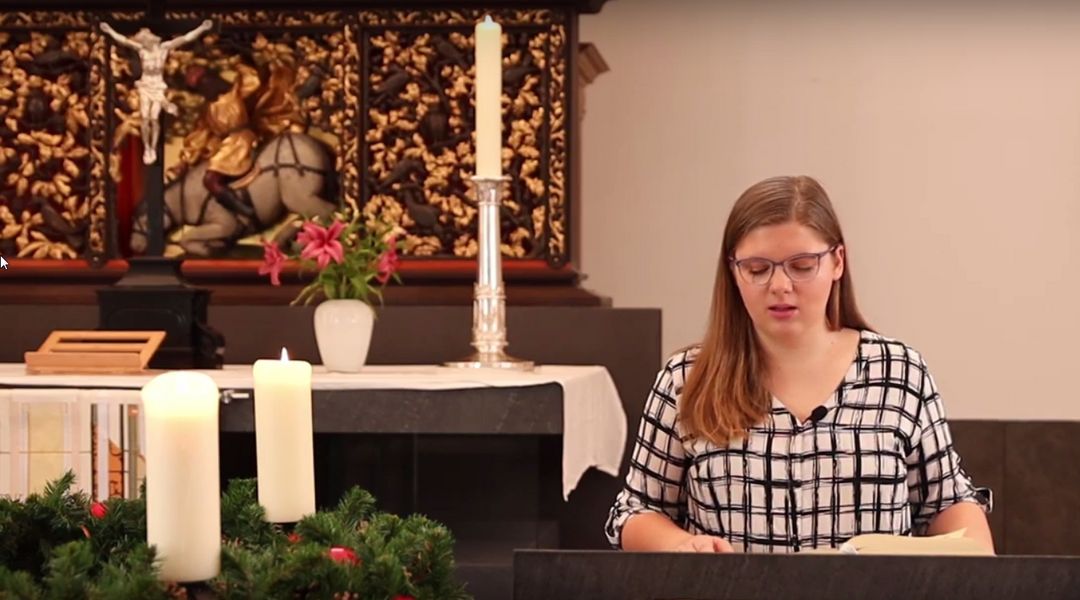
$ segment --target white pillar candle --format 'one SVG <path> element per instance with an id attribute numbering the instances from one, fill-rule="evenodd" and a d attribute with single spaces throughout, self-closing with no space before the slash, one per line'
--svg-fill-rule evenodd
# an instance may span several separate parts
<path id="1" fill-rule="evenodd" d="M 476 172 L 479 177 L 490 178 L 502 177 L 501 162 L 502 138 L 502 108 L 501 104 L 502 82 L 502 55 L 501 26 L 488 16 L 475 26 L 475 98 L 477 161 Z"/>
<path id="2" fill-rule="evenodd" d="M 259 503 L 266 509 L 267 521 L 277 523 L 295 522 L 315 512 L 315 500 L 311 379 L 313 370 L 308 362 L 288 359 L 287 352 L 283 348 L 281 360 L 257 360 L 253 369 L 258 488 Z"/>
<path id="3" fill-rule="evenodd" d="M 203 373 L 176 371 L 157 376 L 142 388 L 141 395 L 145 418 L 147 543 L 156 547 L 161 562 L 160 577 L 166 581 L 189 582 L 209 580 L 219 574 L 221 541 L 218 424 L 219 391 L 213 380 Z"/>

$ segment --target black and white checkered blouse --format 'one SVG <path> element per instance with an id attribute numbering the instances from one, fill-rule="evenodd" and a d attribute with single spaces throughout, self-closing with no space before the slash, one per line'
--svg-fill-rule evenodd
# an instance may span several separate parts
<path id="1" fill-rule="evenodd" d="M 739 552 L 796 552 L 802 549 L 838 546 L 855 535 L 874 532 L 907 535 L 925 530 L 934 515 L 958 501 L 986 503 L 962 469 L 952 443 L 940 395 L 919 353 L 900 342 L 863 330 L 856 357 L 831 399 L 824 405 L 828 410 L 821 419 L 800 422 L 774 397 L 771 413 L 747 435 L 724 448 L 703 440 L 682 441 L 676 403 L 697 352 L 695 348 L 674 355 L 659 374 L 645 405 L 626 483 L 611 510 L 605 528 L 610 544 L 619 549 L 623 525 L 631 515 L 648 511 L 662 512 L 691 533 L 723 536 Z"/>

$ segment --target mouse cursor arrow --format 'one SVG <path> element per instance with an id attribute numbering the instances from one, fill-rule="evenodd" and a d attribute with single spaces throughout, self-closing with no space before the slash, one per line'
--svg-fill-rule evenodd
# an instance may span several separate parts
<path id="1" fill-rule="evenodd" d="M 0 269 L 8 269 L 8 264 L 6 260 L 2 257 L 0 257 Z"/>

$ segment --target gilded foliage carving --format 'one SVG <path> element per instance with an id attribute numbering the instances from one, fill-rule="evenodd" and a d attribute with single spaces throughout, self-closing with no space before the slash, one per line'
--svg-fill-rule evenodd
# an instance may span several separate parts
<path id="1" fill-rule="evenodd" d="M 102 253 L 104 244 L 102 225 L 104 221 L 103 198 L 91 183 L 102 166 L 100 153 L 93 155 L 91 146 L 92 74 L 90 67 L 92 36 L 87 30 L 14 30 L 0 31 L 0 118 L 5 126 L 0 131 L 0 253 L 16 257 L 61 259 Z M 82 15 L 72 14 L 66 21 L 74 24 L 84 22 Z"/>
<path id="2" fill-rule="evenodd" d="M 332 27 L 341 26 L 344 22 L 344 14 L 338 11 L 278 11 L 255 10 L 249 11 L 213 12 L 209 13 L 189 11 L 166 11 L 166 19 L 197 22 L 207 18 L 212 19 L 216 23 L 226 26 L 240 26 L 244 27 L 255 26 L 267 28 L 305 28 L 313 26 L 324 27 Z"/>
<path id="3" fill-rule="evenodd" d="M 168 12 L 165 19 L 192 23 L 211 18 L 216 30 L 171 53 L 165 69 L 169 99 L 181 109 L 166 135 L 174 145 L 196 133 L 209 102 L 232 84 L 243 64 L 265 72 L 268 64 L 288 64 L 298 117 L 288 126 L 318 138 L 332 148 L 336 198 L 368 220 L 389 220 L 405 229 L 406 255 L 467 259 L 476 256 L 477 208 L 471 178 L 475 172 L 472 27 L 485 14 L 479 10 L 292 11 Z M 109 41 L 95 30 L 98 20 L 120 23 L 142 20 L 141 13 L 0 13 L 0 119 L 5 123 L 0 150 L 0 254 L 40 258 L 107 257 L 110 196 L 122 180 L 121 149 L 129 136 L 139 136 L 136 54 Z M 502 250 L 506 257 L 542 259 L 557 267 L 567 260 L 567 216 L 569 100 L 567 12 L 539 9 L 494 11 L 503 28 L 503 172 L 509 179 L 501 204 Z M 196 147 L 170 153 L 167 178 L 177 178 L 208 154 Z"/>
<path id="4" fill-rule="evenodd" d="M 375 11 L 361 13 L 362 40 L 367 76 L 365 82 L 364 159 L 367 169 L 364 191 L 364 213 L 369 219 L 392 220 L 406 230 L 406 253 L 421 256 L 474 257 L 477 249 L 475 192 L 469 179 L 475 174 L 472 101 L 474 81 L 472 26 L 483 14 L 477 11 Z M 504 116 L 503 171 L 509 178 L 502 201 L 501 229 L 503 254 L 519 258 L 544 258 L 557 265 L 565 260 L 566 104 L 565 27 L 558 12 L 538 11 L 506 11 L 496 16 L 504 26 L 503 96 Z"/>

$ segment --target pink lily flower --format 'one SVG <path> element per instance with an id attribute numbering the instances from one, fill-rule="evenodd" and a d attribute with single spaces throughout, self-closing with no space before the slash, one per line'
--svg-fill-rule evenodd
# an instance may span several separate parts
<path id="1" fill-rule="evenodd" d="M 331 260 L 339 264 L 344 262 L 344 249 L 338 238 L 345 227 L 345 223 L 335 222 L 328 227 L 323 227 L 311 222 L 304 224 L 297 240 L 303 247 L 300 258 L 316 260 L 320 270 L 325 269 Z"/>
<path id="2" fill-rule="evenodd" d="M 379 257 L 376 264 L 377 270 L 376 280 L 381 284 L 385 284 L 396 270 L 399 263 L 399 258 L 397 252 L 396 241 L 395 237 L 391 237 L 387 240 L 388 250 L 382 253 Z"/>
<path id="3" fill-rule="evenodd" d="M 272 285 L 277 286 L 281 286 L 280 277 L 280 273 L 284 265 L 286 258 L 278 246 L 277 242 L 264 242 L 263 246 L 264 250 L 264 255 L 263 262 L 258 271 L 260 275 L 270 275 Z"/>

